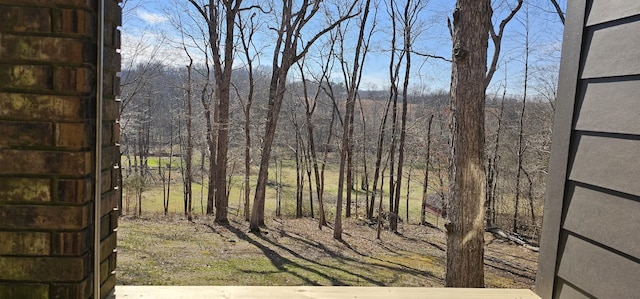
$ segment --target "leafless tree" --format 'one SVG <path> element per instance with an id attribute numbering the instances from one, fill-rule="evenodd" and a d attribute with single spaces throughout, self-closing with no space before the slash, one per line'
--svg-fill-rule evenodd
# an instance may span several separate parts
<path id="1" fill-rule="evenodd" d="M 361 66 L 366 56 L 366 51 L 368 44 L 365 38 L 366 28 L 370 10 L 371 0 L 366 0 L 363 10 L 364 10 L 360 24 L 360 29 L 354 56 L 352 71 L 347 87 L 348 93 L 346 103 L 346 108 L 341 147 L 338 186 L 338 190 L 336 206 L 336 212 L 334 228 L 334 239 L 342 240 L 342 209 L 344 186 L 344 181 L 345 169 L 347 173 L 347 198 L 348 214 L 350 214 L 351 197 L 351 193 L 353 185 L 352 170 L 352 155 L 353 157 L 352 143 L 354 115 L 356 96 L 362 75 Z"/>
<path id="2" fill-rule="evenodd" d="M 244 151 L 244 203 L 244 216 L 246 221 L 250 221 L 250 198 L 251 146 L 251 108 L 253 103 L 255 86 L 254 71 L 254 65 L 253 63 L 255 58 L 251 53 L 252 48 L 255 49 L 253 42 L 253 38 L 256 33 L 256 27 L 255 18 L 256 14 L 251 14 L 247 24 L 241 13 L 238 16 L 237 23 L 242 47 L 242 51 L 246 60 L 246 66 L 248 74 L 248 93 L 247 91 L 246 102 L 241 95 L 236 85 L 232 85 L 236 93 L 237 97 L 241 103 L 244 116 L 244 134 L 245 138 Z"/>
<path id="3" fill-rule="evenodd" d="M 265 130 L 256 189 L 250 223 L 250 231 L 259 232 L 260 226 L 264 226 L 264 218 L 265 196 L 270 157 L 281 106 L 285 92 L 285 86 L 288 73 L 292 65 L 302 58 L 309 50 L 312 45 L 326 33 L 332 30 L 339 24 L 345 20 L 353 17 L 352 10 L 358 2 L 354 1 L 345 14 L 316 33 L 306 44 L 302 45 L 303 43 L 301 31 L 316 15 L 320 9 L 323 2 L 319 1 L 303 0 L 296 9 L 293 0 L 285 0 L 282 4 L 278 28 L 273 28 L 276 32 L 276 39 L 273 54 L 272 73 L 269 88 L 268 110 L 266 119 Z"/>

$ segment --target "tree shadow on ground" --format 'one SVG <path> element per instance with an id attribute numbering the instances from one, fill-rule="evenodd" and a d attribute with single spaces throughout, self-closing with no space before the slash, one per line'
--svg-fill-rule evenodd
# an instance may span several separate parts
<path id="1" fill-rule="evenodd" d="M 299 278 L 309 285 L 320 285 L 319 283 L 289 269 L 285 266 L 292 266 L 314 274 L 327 280 L 333 285 L 348 285 L 350 284 L 324 272 L 294 260 L 295 259 L 324 268 L 332 272 L 340 272 L 352 277 L 357 281 L 363 281 L 373 285 L 382 286 L 399 281 L 401 274 L 410 275 L 422 279 L 429 278 L 442 280 L 431 272 L 411 267 L 404 264 L 374 257 L 359 251 L 344 240 L 338 241 L 348 249 L 360 257 L 369 258 L 373 263 L 351 257 L 341 252 L 334 250 L 319 242 L 308 239 L 296 234 L 292 234 L 280 228 L 274 231 L 280 236 L 313 248 L 333 259 L 345 267 L 342 267 L 320 262 L 319 260 L 305 256 L 304 252 L 299 252 L 270 238 L 265 234 L 252 234 L 246 233 L 232 224 L 218 226 L 227 230 L 238 238 L 245 241 L 261 250 L 263 253 L 280 272 L 288 273 Z M 390 282 L 381 277 L 374 277 L 377 275 L 375 269 L 384 269 L 390 271 L 393 278 Z M 408 257 L 387 246 L 383 243 L 378 243 L 381 247 L 396 255 Z M 208 228 L 219 235 L 224 236 L 216 227 L 206 224 Z M 371 274 L 363 274 L 352 271 L 347 268 L 358 269 Z M 294 259 L 287 258 L 278 252 L 290 254 Z"/>
<path id="2" fill-rule="evenodd" d="M 286 268 L 287 264 L 315 274 L 326 279 L 332 283 L 332 285 L 345 285 L 347 284 L 317 270 L 296 262 L 281 255 L 269 247 L 256 240 L 244 232 L 230 224 L 226 224 L 221 226 L 223 227 L 240 239 L 246 241 L 262 251 L 263 253 L 278 270 L 283 273 L 285 272 L 295 276 L 305 282 L 305 284 L 310 285 L 319 286 L 321 284 Z M 263 240 L 267 239 L 261 235 L 257 235 L 259 239 Z M 209 227 L 214 230 L 213 227 Z"/>

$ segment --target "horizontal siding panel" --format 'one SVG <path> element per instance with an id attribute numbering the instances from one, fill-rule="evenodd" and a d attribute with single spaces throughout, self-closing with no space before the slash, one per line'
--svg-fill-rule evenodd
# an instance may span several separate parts
<path id="1" fill-rule="evenodd" d="M 640 15 L 640 1 L 616 0 L 594 0 L 587 19 L 587 25 L 589 26 L 602 23 L 619 19 L 636 15 Z"/>
<path id="2" fill-rule="evenodd" d="M 595 241 L 606 246 L 640 259 L 640 202 L 617 196 L 589 189 L 585 187 L 572 185 L 569 190 L 571 199 L 564 222 L 564 228 L 574 233 Z"/>
<path id="3" fill-rule="evenodd" d="M 571 235 L 566 235 L 560 247 L 565 249 L 560 257 L 558 268 L 558 276 L 589 294 L 597 298 L 634 298 L 637 294 L 638 275 L 640 272 L 640 264 Z"/>
<path id="4" fill-rule="evenodd" d="M 568 284 L 561 279 L 557 279 L 556 281 L 555 292 L 554 298 L 571 299 L 591 299 L 591 298 L 585 295 Z"/>
<path id="5" fill-rule="evenodd" d="M 584 53 L 585 59 L 584 66 L 581 78 L 594 78 L 631 75 L 640 74 L 640 59 L 638 59 L 640 52 L 638 46 L 640 43 L 640 22 L 633 22 L 591 31 L 591 35 L 584 46 Z"/>
<path id="6" fill-rule="evenodd" d="M 569 176 L 571 180 L 585 183 L 638 196 L 640 196 L 640 184 L 637 182 L 640 177 L 640 140 L 634 140 L 619 138 L 585 135 L 581 135 L 576 131 L 577 137 L 574 160 L 571 167 Z"/>
<path id="7" fill-rule="evenodd" d="M 577 114 L 576 129 L 578 130 L 640 135 L 640 101 L 640 80 L 626 80 L 628 81 L 608 82 L 586 82 L 580 110 Z"/>

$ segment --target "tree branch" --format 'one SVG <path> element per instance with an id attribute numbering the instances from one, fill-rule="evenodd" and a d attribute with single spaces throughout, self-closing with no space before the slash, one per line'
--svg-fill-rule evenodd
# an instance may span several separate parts
<path id="1" fill-rule="evenodd" d="M 414 50 L 413 50 L 410 52 L 419 56 L 430 58 L 433 58 L 438 59 L 448 62 L 450 62 L 451 64 L 452 60 L 450 59 L 448 59 L 442 56 L 435 55 L 423 53 L 418 52 Z"/>
<path id="2" fill-rule="evenodd" d="M 557 0 L 550 0 L 553 5 L 554 6 L 559 17 L 563 25 L 565 24 L 565 17 L 564 13 L 561 8 Z"/>
<path id="3" fill-rule="evenodd" d="M 346 20 L 352 18 L 360 14 L 359 10 L 356 14 L 350 14 L 353 9 L 358 1 L 354 1 L 347 13 L 347 14 L 340 18 L 329 26 L 325 28 L 314 36 L 305 46 L 299 54 L 294 57 L 293 62 L 297 61 L 303 57 L 309 50 L 313 43 L 321 37 L 326 33 L 332 30 L 341 23 Z"/>
<path id="4" fill-rule="evenodd" d="M 503 35 L 504 30 L 506 26 L 520 9 L 522 6 L 524 0 L 518 0 L 517 6 L 511 10 L 510 14 L 504 19 L 500 23 L 498 29 L 498 33 L 495 32 L 495 29 L 492 24 L 489 26 L 490 30 L 490 34 L 492 41 L 494 45 L 494 51 L 492 61 L 486 76 L 485 84 L 485 88 L 488 86 L 497 68 L 497 65 L 501 48 L 501 42 Z"/>
<path id="5" fill-rule="evenodd" d="M 198 11 L 206 21 L 208 24 L 209 22 L 209 18 L 208 16 L 202 7 L 194 0 L 188 0 Z"/>

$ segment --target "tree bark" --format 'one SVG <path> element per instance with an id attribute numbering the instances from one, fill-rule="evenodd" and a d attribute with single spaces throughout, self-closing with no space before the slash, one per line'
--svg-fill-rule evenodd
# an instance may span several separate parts
<path id="1" fill-rule="evenodd" d="M 491 2 L 487 0 L 458 0 L 453 15 L 453 57 L 451 87 L 451 110 L 452 152 L 450 164 L 450 200 L 447 212 L 448 220 L 446 224 L 447 237 L 446 287 L 484 287 L 483 255 L 484 251 L 484 215 L 485 185 L 484 156 L 484 125 L 485 83 L 487 79 L 487 58 L 488 38 L 491 21 Z"/>

